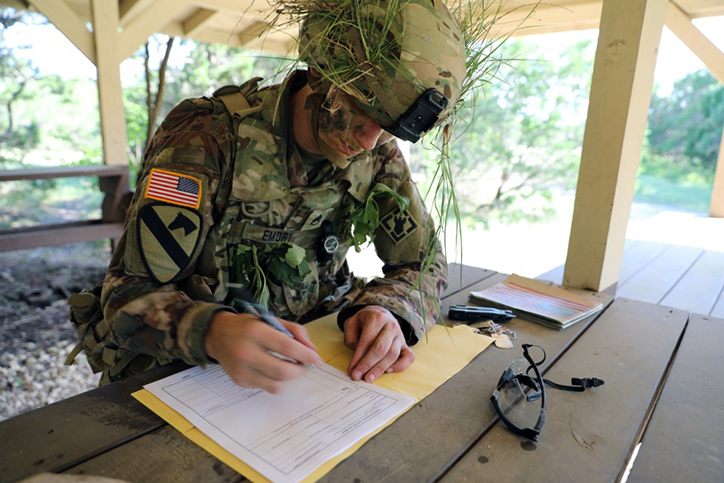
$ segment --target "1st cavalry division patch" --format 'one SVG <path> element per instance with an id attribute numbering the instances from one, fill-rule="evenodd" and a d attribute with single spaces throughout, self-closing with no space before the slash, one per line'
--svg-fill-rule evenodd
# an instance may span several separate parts
<path id="1" fill-rule="evenodd" d="M 139 212 L 137 230 L 141 255 L 150 275 L 159 283 L 168 283 L 189 266 L 193 253 L 197 246 L 201 235 L 201 215 L 197 212 L 186 208 L 158 203 L 154 203 L 144 206 Z"/>
<path id="2" fill-rule="evenodd" d="M 399 209 L 385 216 L 380 222 L 381 225 L 386 232 L 395 243 L 395 244 L 399 243 L 406 238 L 416 230 L 418 225 L 408 210 L 401 212 Z"/>
<path id="3" fill-rule="evenodd" d="M 196 178 L 182 174 L 158 169 L 152 169 L 145 193 L 145 198 L 153 199 L 177 205 L 190 207 L 196 209 L 199 207 L 201 196 L 201 181 Z"/>

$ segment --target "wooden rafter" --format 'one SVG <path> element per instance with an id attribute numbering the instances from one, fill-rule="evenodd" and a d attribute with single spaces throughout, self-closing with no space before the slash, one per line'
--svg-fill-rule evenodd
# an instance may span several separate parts
<path id="1" fill-rule="evenodd" d="M 120 37 L 119 53 L 122 59 L 129 57 L 142 45 L 147 41 L 148 37 L 155 33 L 162 31 L 165 24 L 177 13 L 188 5 L 188 0 L 156 0 L 152 5 L 134 18 L 127 24 Z"/>
<path id="2" fill-rule="evenodd" d="M 672 31 L 705 65 L 709 71 L 720 83 L 724 85 L 724 53 L 720 50 L 692 23 L 690 18 L 673 2 L 669 2 L 666 20 L 666 24 Z"/>
<path id="3" fill-rule="evenodd" d="M 47 18 L 93 63 L 96 64 L 96 51 L 93 36 L 84 23 L 68 5 L 64 0 L 30 0 L 30 4 L 43 14 Z"/>
<path id="4" fill-rule="evenodd" d="M 248 14 L 257 16 L 258 12 L 265 10 L 268 6 L 267 1 L 241 0 L 193 0 L 193 3 L 198 6 L 205 8 L 225 11 L 227 12 L 241 15 Z"/>
<path id="5" fill-rule="evenodd" d="M 245 28 L 236 35 L 238 38 L 241 46 L 247 46 L 256 41 L 262 40 L 262 37 L 271 29 L 271 25 L 264 21 L 254 21 L 252 24 Z"/>
<path id="6" fill-rule="evenodd" d="M 493 34 L 497 36 L 504 36 L 514 32 L 514 36 L 535 35 L 576 30 L 597 29 L 600 21 L 602 1 L 588 1 L 569 5 L 560 5 L 555 2 L 551 3 L 544 3 L 538 6 L 531 15 L 529 5 L 503 10 L 500 15 L 500 19 L 495 25 Z"/>
<path id="7" fill-rule="evenodd" d="M 123 27 L 132 19 L 140 14 L 152 4 L 156 0 L 119 0 L 119 13 L 120 17 L 119 21 L 119 25 Z"/>
<path id="8" fill-rule="evenodd" d="M 215 17 L 219 15 L 219 11 L 203 8 L 199 8 L 193 15 L 182 22 L 183 28 L 184 36 L 190 38 L 192 37 L 211 22 Z"/>

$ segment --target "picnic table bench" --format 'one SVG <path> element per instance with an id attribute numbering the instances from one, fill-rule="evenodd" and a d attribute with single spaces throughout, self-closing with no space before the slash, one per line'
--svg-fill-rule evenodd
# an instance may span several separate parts
<path id="1" fill-rule="evenodd" d="M 517 318 L 507 325 L 518 334 L 512 350 L 491 346 L 478 355 L 472 362 L 322 478 L 323 482 L 518 481 L 621 481 L 637 445 L 641 445 L 627 481 L 724 481 L 724 387 L 719 376 L 724 358 L 717 345 L 724 339 L 724 321 L 654 304 L 590 293 L 605 306 L 604 310 L 560 332 Z M 245 481 L 243 477 L 176 431 L 129 395 L 145 384 L 186 368 L 184 364 L 174 363 L 134 378 L 113 383 L 0 423 L 0 481 L 13 482 L 39 472 L 75 473 L 113 477 L 133 482 Z M 595 377 L 605 380 L 605 386 L 581 393 L 547 390 L 547 417 L 538 443 L 514 435 L 501 424 L 489 399 L 502 373 L 513 360 L 522 358 L 522 343 L 541 345 L 549 355 L 541 368 L 547 378 L 566 385 L 571 377 Z M 451 265 L 451 285 L 444 295 L 444 315 L 451 304 L 466 303 L 471 290 L 480 290 L 503 280 L 505 275 L 486 270 L 462 266 Z"/>

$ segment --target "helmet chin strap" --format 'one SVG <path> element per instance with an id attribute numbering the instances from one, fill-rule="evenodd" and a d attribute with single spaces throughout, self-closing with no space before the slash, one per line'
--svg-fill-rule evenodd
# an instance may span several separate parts
<path id="1" fill-rule="evenodd" d="M 310 94 L 312 105 L 311 113 L 312 129 L 313 135 L 319 149 L 324 156 L 333 164 L 340 169 L 344 169 L 348 167 L 351 161 L 351 158 L 345 157 L 335 151 L 319 137 L 319 116 L 321 111 L 324 107 L 325 95 L 317 92 L 312 93 L 314 94 Z"/>

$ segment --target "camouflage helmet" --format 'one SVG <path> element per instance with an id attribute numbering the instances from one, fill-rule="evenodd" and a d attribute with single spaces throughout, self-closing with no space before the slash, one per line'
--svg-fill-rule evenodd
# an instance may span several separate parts
<path id="1" fill-rule="evenodd" d="M 415 142 L 426 132 L 449 116 L 459 96 L 466 73 L 465 46 L 459 25 L 441 0 L 341 0 L 337 2 L 326 2 L 330 10 L 308 12 L 302 24 L 299 41 L 300 60 L 323 75 L 321 84 L 328 88 L 334 86 L 356 98 L 363 109 L 386 130 L 401 139 Z"/>

